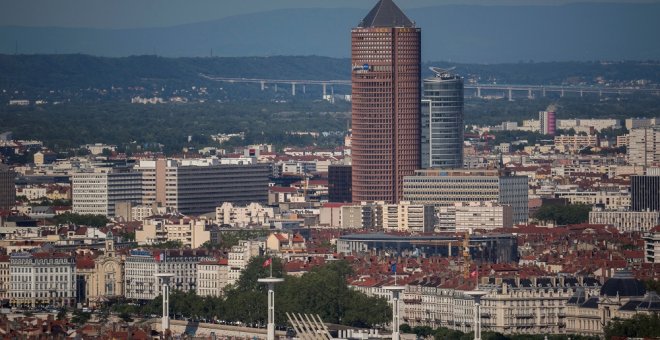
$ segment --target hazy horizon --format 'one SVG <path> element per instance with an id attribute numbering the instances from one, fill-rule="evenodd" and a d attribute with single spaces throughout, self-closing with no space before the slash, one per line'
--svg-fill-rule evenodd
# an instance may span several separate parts
<path id="1" fill-rule="evenodd" d="M 286 9 L 317 8 L 336 8 L 367 9 L 373 6 L 378 0 L 244 0 L 239 2 L 231 1 L 203 0 L 188 1 L 184 0 L 117 0 L 113 1 L 95 0 L 23 0 L 19 1 L 7 0 L 0 0 L 0 4 L 4 10 L 0 14 L 0 26 L 46 27 L 114 29 L 151 28 L 174 26 L 211 21 L 238 15 L 257 13 Z M 660 0 L 447 0 L 397 0 L 396 3 L 405 11 L 409 9 L 447 5 L 518 6 L 557 6 L 580 3 L 603 4 L 660 3 Z"/>

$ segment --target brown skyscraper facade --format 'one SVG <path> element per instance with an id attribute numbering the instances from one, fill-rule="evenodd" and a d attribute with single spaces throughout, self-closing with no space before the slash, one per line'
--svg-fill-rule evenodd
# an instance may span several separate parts
<path id="1" fill-rule="evenodd" d="M 352 198 L 353 202 L 373 201 L 398 202 L 402 196 L 403 177 L 413 174 L 421 166 L 420 137 L 420 117 L 421 77 L 420 73 L 421 55 L 421 30 L 390 0 L 381 0 L 352 32 Z"/>

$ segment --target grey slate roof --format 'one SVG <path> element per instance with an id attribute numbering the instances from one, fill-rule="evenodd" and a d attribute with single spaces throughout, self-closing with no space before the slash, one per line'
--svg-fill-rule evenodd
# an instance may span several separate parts
<path id="1" fill-rule="evenodd" d="M 415 25 L 401 10 L 392 0 L 380 0 L 376 5 L 359 24 L 358 26 L 363 28 L 372 27 L 415 27 Z"/>
<path id="2" fill-rule="evenodd" d="M 637 297 L 645 296 L 646 290 L 643 282 L 635 279 L 631 272 L 622 270 L 623 271 L 616 271 L 612 278 L 608 279 L 601 288 L 600 293 L 601 296 L 606 296 Z"/>

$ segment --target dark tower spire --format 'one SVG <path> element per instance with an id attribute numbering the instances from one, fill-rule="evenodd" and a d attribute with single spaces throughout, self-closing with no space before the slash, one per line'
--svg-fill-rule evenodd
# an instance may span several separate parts
<path id="1" fill-rule="evenodd" d="M 415 25 L 401 10 L 392 0 L 380 0 L 361 22 L 358 26 L 363 28 L 370 27 L 414 27 Z"/>

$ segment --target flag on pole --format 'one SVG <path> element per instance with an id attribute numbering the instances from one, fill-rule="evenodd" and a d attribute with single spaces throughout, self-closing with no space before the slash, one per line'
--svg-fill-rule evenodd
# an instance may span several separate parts
<path id="1" fill-rule="evenodd" d="M 272 258 L 268 258 L 263 264 L 262 267 L 265 268 L 271 265 L 272 263 Z"/>
<path id="2" fill-rule="evenodd" d="M 391 263 L 391 272 L 396 273 L 396 269 L 397 263 L 393 263 L 392 265 Z"/>

